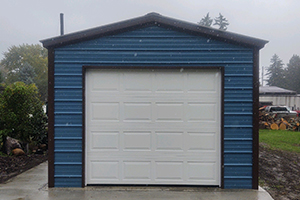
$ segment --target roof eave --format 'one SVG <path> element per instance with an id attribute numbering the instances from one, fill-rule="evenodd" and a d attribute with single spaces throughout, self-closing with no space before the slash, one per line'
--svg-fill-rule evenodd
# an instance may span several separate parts
<path id="1" fill-rule="evenodd" d="M 276 93 L 272 92 L 274 93 L 270 92 L 269 93 L 265 92 L 262 92 L 264 93 L 259 93 L 259 95 L 272 96 L 294 96 L 298 94 L 296 93 L 286 93 L 282 92 Z"/>
<path id="2" fill-rule="evenodd" d="M 44 44 L 42 45 L 47 48 L 52 47 L 61 46 L 66 44 L 73 43 L 79 40 L 83 40 L 85 38 L 90 39 L 98 36 L 107 35 L 111 34 L 118 31 L 119 32 L 139 26 L 141 26 L 145 24 L 150 22 L 151 20 L 146 17 L 138 17 L 140 18 L 135 18 L 119 22 L 106 25 L 81 31 L 76 32 L 55 37 L 39 41 Z"/>
<path id="3" fill-rule="evenodd" d="M 164 26 L 175 29 L 180 30 L 194 34 L 200 35 L 204 35 L 216 39 L 218 39 L 229 42 L 238 43 L 248 46 L 253 47 L 260 49 L 263 48 L 268 41 L 255 38 L 238 34 L 209 27 L 201 26 L 197 24 L 166 17 L 156 13 L 149 13 L 147 15 L 123 21 L 90 29 L 68 34 L 43 40 L 40 40 L 47 49 L 62 46 L 68 44 L 75 43 L 79 41 L 87 40 L 107 35 L 109 35 L 134 29 L 145 26 L 153 25 L 155 24 Z"/>

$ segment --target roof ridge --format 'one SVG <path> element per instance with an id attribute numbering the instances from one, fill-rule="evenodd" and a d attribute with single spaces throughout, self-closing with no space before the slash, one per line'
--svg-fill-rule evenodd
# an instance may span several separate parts
<path id="1" fill-rule="evenodd" d="M 263 48 L 268 41 L 235 33 L 221 30 L 210 27 L 201 26 L 195 23 L 188 22 L 164 16 L 155 12 L 151 12 L 143 16 L 122 21 L 81 31 L 76 32 L 54 37 L 39 41 L 42 42 L 44 47 L 49 48 L 53 48 L 82 41 L 93 39 L 104 36 L 115 34 L 122 32 L 133 30 L 139 28 L 148 26 L 153 25 L 170 28 L 179 31 L 186 32 L 192 34 L 208 37 L 214 39 L 221 40 L 227 42 L 236 43 L 258 49 Z"/>
<path id="2" fill-rule="evenodd" d="M 146 16 L 162 16 L 162 15 L 156 12 L 150 12 L 145 15 Z"/>

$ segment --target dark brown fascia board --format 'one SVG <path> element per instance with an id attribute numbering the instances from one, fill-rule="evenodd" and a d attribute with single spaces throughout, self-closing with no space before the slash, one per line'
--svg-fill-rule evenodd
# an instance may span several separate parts
<path id="1" fill-rule="evenodd" d="M 253 49 L 253 106 L 253 122 L 252 149 L 253 152 L 252 157 L 252 189 L 258 189 L 259 169 L 259 111 L 258 113 L 259 107 L 259 49 Z"/>
<path id="2" fill-rule="evenodd" d="M 272 92 L 274 93 L 269 93 L 265 92 L 267 93 L 259 93 L 259 95 L 264 96 L 292 96 L 292 97 L 296 95 L 298 94 L 296 92 L 286 93 L 282 92 L 284 93 L 280 93 Z"/>
<path id="3" fill-rule="evenodd" d="M 165 27 L 182 31 L 198 35 L 202 35 L 207 37 L 228 42 L 236 43 L 251 47 L 255 47 L 261 49 L 268 41 L 239 34 L 234 33 L 213 28 L 209 27 L 201 26 L 197 24 L 192 23 L 163 16 L 157 13 L 149 13 L 147 15 L 123 21 L 90 29 L 68 34 L 39 41 L 45 46 L 43 47 L 49 48 L 53 48 L 62 46 L 78 42 L 92 39 L 103 36 L 110 35 L 139 28 L 147 26 L 155 25 L 159 25 Z"/>

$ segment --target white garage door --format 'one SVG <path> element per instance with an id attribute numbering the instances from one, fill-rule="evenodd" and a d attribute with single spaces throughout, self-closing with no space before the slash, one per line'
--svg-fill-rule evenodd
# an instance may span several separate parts
<path id="1" fill-rule="evenodd" d="M 180 69 L 176 70 L 150 69 L 136 69 L 132 70 L 112 69 L 88 69 L 86 75 L 86 184 L 158 184 L 181 185 L 220 185 L 220 127 L 221 75 L 218 70 L 204 70 Z"/>

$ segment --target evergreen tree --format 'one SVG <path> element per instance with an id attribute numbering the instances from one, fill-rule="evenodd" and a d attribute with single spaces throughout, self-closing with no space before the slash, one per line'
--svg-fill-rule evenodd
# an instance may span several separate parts
<path id="1" fill-rule="evenodd" d="M 23 66 L 22 67 L 21 69 L 20 67 L 19 74 L 19 81 L 24 82 L 26 84 L 30 84 L 34 83 L 34 80 L 36 76 L 35 72 L 32 66 L 26 62 L 25 62 Z"/>
<path id="2" fill-rule="evenodd" d="M 284 65 L 282 61 L 277 54 L 274 54 L 271 59 L 271 64 L 267 70 L 267 75 L 269 76 L 268 85 L 273 86 L 281 87 L 283 88 L 287 88 L 287 83 L 285 78 L 286 72 L 286 71 L 283 67 Z"/>
<path id="3" fill-rule="evenodd" d="M 300 93 L 300 57 L 297 55 L 293 55 L 291 59 L 290 59 L 288 64 L 287 65 L 286 80 L 288 87 L 287 85 L 287 89 L 294 90 L 292 91 L 297 91 L 297 93 Z"/>
<path id="4" fill-rule="evenodd" d="M 209 11 L 206 16 L 203 17 L 200 21 L 199 23 L 198 21 L 198 24 L 204 26 L 211 27 L 213 21 L 214 20 L 210 18 L 209 13 Z"/>
<path id="5" fill-rule="evenodd" d="M 219 17 L 217 17 L 214 19 L 215 21 L 214 25 L 220 26 L 219 27 L 220 30 L 225 30 L 223 31 L 227 30 L 227 26 L 229 25 L 228 20 L 220 13 L 219 12 Z"/>

